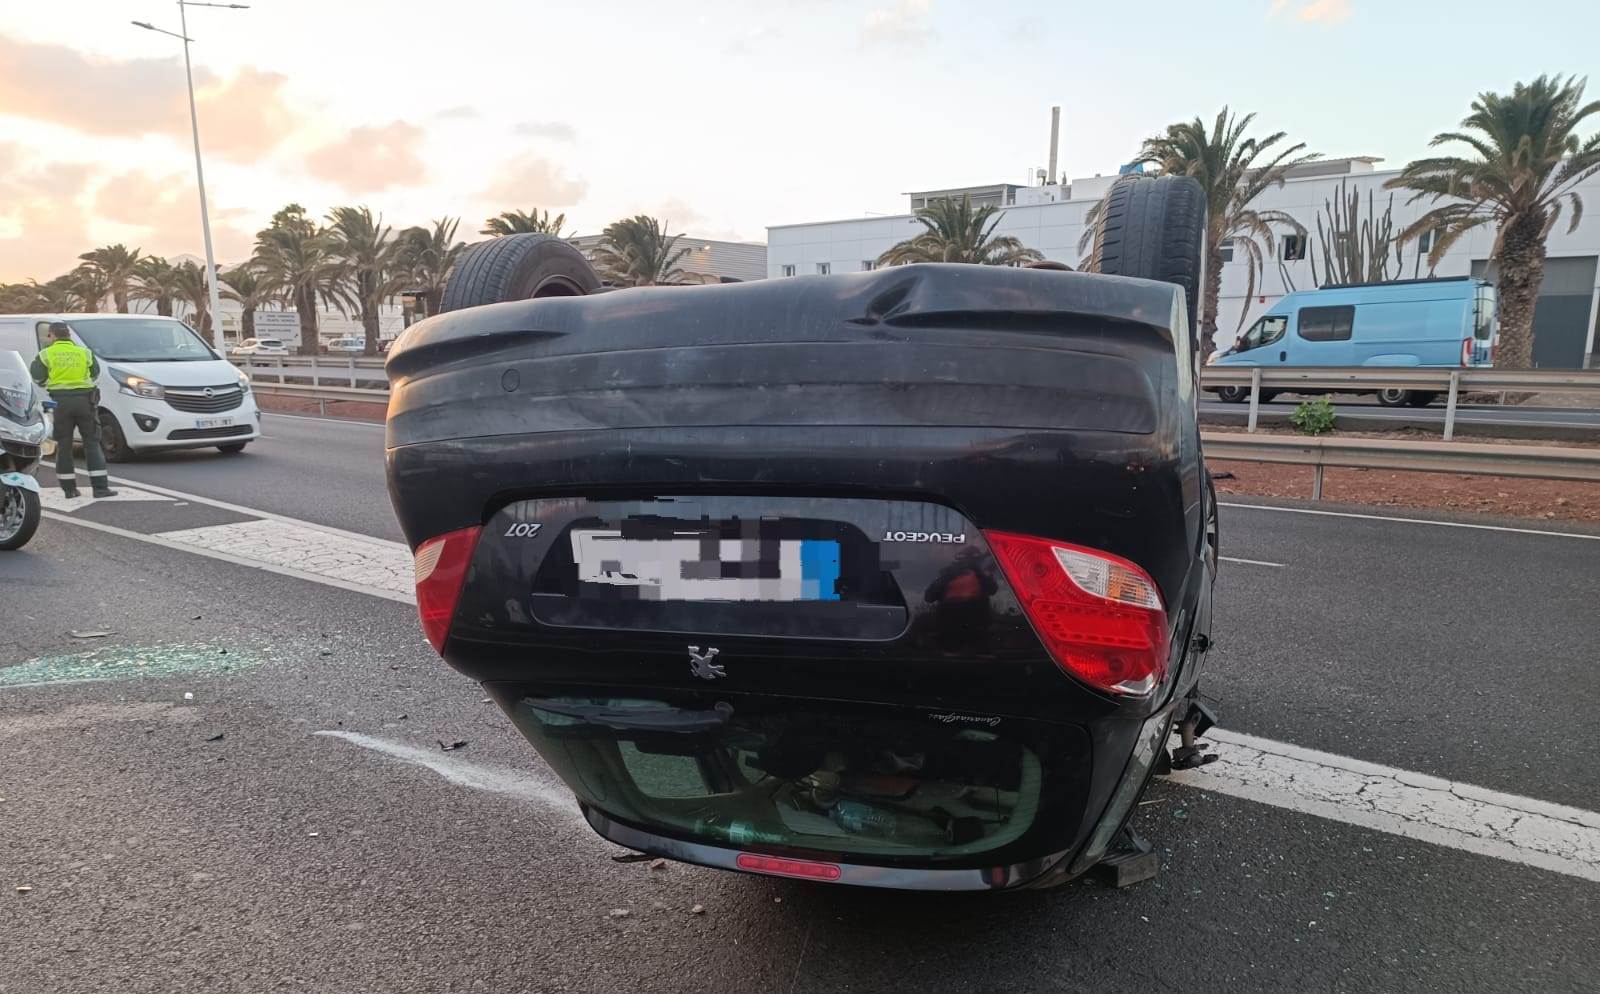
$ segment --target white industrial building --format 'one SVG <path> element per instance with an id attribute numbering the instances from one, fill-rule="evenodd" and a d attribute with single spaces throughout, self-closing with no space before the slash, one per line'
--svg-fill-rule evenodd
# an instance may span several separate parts
<path id="1" fill-rule="evenodd" d="M 1013 235 L 1048 258 L 1076 266 L 1082 257 L 1078 247 L 1086 212 L 1118 177 L 1109 175 L 1038 186 L 999 184 L 909 193 L 907 214 L 779 225 L 768 228 L 767 273 L 769 277 L 848 273 L 872 269 L 885 249 L 923 230 L 910 213 L 934 198 L 970 195 L 975 205 L 993 204 L 1004 209 L 995 233 Z M 1550 367 L 1600 366 L 1600 337 L 1596 333 L 1600 302 L 1600 179 L 1598 175 L 1577 188 L 1591 210 L 1576 232 L 1566 233 L 1567 215 L 1549 236 L 1546 275 L 1536 314 L 1535 364 Z M 1316 243 L 1316 219 L 1326 203 L 1336 199 L 1341 181 L 1359 192 L 1365 213 L 1368 191 L 1374 192 L 1377 212 L 1381 215 L 1393 193 L 1393 219 L 1397 233 L 1429 208 L 1427 203 L 1407 204 L 1409 191 L 1382 189 L 1399 171 L 1376 169 L 1380 159 L 1364 156 L 1320 161 L 1295 168 L 1283 186 L 1263 193 L 1254 206 L 1284 211 L 1307 227 Z M 1219 346 L 1286 292 L 1314 288 L 1311 264 L 1298 240 L 1280 238 L 1274 258 L 1268 259 L 1254 295 L 1246 298 L 1247 268 L 1243 252 L 1226 249 L 1218 325 Z M 1487 226 L 1456 242 L 1432 276 L 1481 275 L 1495 234 Z M 1428 276 L 1427 262 L 1415 263 L 1416 245 L 1406 247 L 1403 277 Z"/>

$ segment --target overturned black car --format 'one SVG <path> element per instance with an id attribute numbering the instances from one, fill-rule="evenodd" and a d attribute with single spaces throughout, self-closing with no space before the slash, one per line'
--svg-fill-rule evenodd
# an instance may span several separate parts
<path id="1" fill-rule="evenodd" d="M 1204 723 L 1195 695 L 1209 632 L 1216 559 L 1215 507 L 1200 450 L 1193 315 L 1205 214 L 1197 183 L 1173 178 L 1123 181 L 1108 202 L 1096 274 L 962 265 L 915 265 L 850 275 L 602 293 L 582 257 L 560 240 L 520 235 L 474 246 L 452 277 L 444 313 L 411 327 L 389 357 L 388 476 L 393 504 L 415 554 L 419 613 L 428 638 L 452 666 L 481 683 L 572 790 L 593 829 L 623 847 L 703 865 L 860 885 L 945 890 L 1037 887 L 1076 877 L 1100 860 L 1127 819 L 1174 731 Z"/>

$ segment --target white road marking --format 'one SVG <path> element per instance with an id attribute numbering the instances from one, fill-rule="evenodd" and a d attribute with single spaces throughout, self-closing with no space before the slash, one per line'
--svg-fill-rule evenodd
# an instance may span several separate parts
<path id="1" fill-rule="evenodd" d="M 166 542 L 205 549 L 247 564 L 267 564 L 370 588 L 386 590 L 399 597 L 408 598 L 414 594 L 415 581 L 412 556 L 407 546 L 363 537 L 359 539 L 273 518 L 171 531 L 159 534 Z"/>
<path id="2" fill-rule="evenodd" d="M 172 502 L 174 498 L 150 491 L 124 485 L 119 482 L 116 486 L 117 494 L 112 497 L 93 498 L 87 485 L 81 488 L 79 498 L 68 500 L 58 486 L 41 487 L 40 497 L 42 508 L 68 513 L 74 513 L 96 504 L 130 502 Z"/>
<path id="3" fill-rule="evenodd" d="M 1281 568 L 1285 565 L 1280 563 L 1225 556 L 1218 556 L 1219 560 L 1232 563 L 1268 567 Z"/>
<path id="4" fill-rule="evenodd" d="M 414 584 L 403 592 L 393 589 L 392 585 L 378 587 L 325 574 L 314 573 L 273 562 L 238 556 L 226 550 L 209 548 L 199 544 L 173 541 L 160 534 L 145 534 L 97 522 L 51 512 L 43 512 L 49 519 L 110 534 L 145 543 L 204 556 L 217 560 L 259 569 L 277 574 L 348 590 L 406 604 L 415 604 Z"/>
<path id="5" fill-rule="evenodd" d="M 517 771 L 473 763 L 430 750 L 344 730 L 316 731 L 315 735 L 339 739 L 412 765 L 424 767 L 455 785 L 483 792 L 508 796 L 568 815 L 575 821 L 583 820 L 574 798 L 566 789 Z"/>
<path id="6" fill-rule="evenodd" d="M 1439 845 L 1537 867 L 1600 883 L 1600 814 L 1220 729 L 1208 733 L 1220 760 L 1198 769 L 1175 772 L 1166 779 L 1186 786 L 1245 799 Z"/>
<path id="7" fill-rule="evenodd" d="M 381 546 L 394 546 L 402 544 L 364 534 L 277 514 L 272 512 L 240 505 L 143 482 L 112 479 L 113 486 L 133 485 L 139 488 L 176 499 L 203 504 L 254 518 L 281 521 L 292 525 L 354 540 L 375 543 Z M 384 511 L 386 516 L 389 510 L 385 504 Z"/>
<path id="8" fill-rule="evenodd" d="M 1424 525 L 1482 530 L 1553 537 L 1559 537 L 1600 541 L 1600 534 L 1573 533 L 1495 525 L 1462 522 L 1444 521 L 1408 517 L 1278 506 L 1274 505 L 1218 501 L 1218 506 L 1241 509 L 1271 511 Z"/>

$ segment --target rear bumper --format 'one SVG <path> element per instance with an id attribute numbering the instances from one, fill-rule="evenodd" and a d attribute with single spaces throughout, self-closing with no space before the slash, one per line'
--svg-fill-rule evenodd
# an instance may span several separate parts
<path id="1" fill-rule="evenodd" d="M 1022 862 L 989 868 L 955 869 L 926 869 L 835 863 L 840 872 L 838 879 L 830 882 L 855 886 L 924 891 L 988 891 L 1018 888 L 1038 879 L 1063 862 L 1070 853 L 1059 851 Z M 678 840 L 625 825 L 586 805 L 583 812 L 592 829 L 603 838 L 630 849 L 687 863 L 738 872 L 757 873 L 737 865 L 737 858 L 743 851 Z"/>

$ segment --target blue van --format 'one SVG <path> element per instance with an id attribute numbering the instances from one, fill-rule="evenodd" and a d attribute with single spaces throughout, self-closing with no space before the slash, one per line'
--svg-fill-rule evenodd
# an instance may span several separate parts
<path id="1" fill-rule="evenodd" d="M 1469 276 L 1327 286 L 1316 290 L 1290 293 L 1278 301 L 1246 331 L 1233 348 L 1215 353 L 1210 363 L 1220 366 L 1490 367 L 1498 327 L 1496 289 L 1492 284 Z M 1391 389 L 1376 392 L 1381 404 L 1426 406 L 1437 394 L 1423 391 Z M 1215 390 L 1224 401 L 1241 402 L 1249 397 L 1249 387 L 1222 387 Z M 1264 389 L 1263 402 L 1273 396 Z"/>

